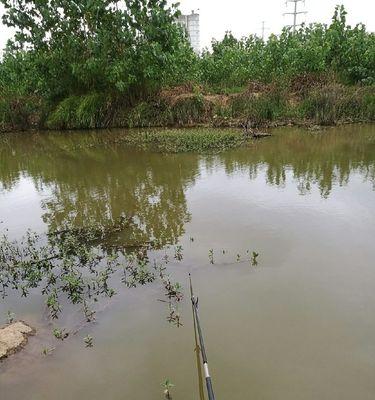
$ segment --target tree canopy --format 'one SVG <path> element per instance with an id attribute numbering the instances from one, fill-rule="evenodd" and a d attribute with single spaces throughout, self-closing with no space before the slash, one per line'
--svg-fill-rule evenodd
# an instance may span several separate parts
<path id="1" fill-rule="evenodd" d="M 9 41 L 5 55 L 4 62 L 11 70 L 20 65 L 18 75 L 27 78 L 23 82 L 27 90 L 52 98 L 60 98 L 68 95 L 99 91 L 118 93 L 143 93 L 169 83 L 172 78 L 178 79 L 180 61 L 188 61 L 193 56 L 181 29 L 176 22 L 178 12 L 177 5 L 167 6 L 166 0 L 81 0 L 77 1 L 63 0 L 1 0 L 5 7 L 6 11 L 3 17 L 3 23 L 16 29 L 15 37 Z"/>

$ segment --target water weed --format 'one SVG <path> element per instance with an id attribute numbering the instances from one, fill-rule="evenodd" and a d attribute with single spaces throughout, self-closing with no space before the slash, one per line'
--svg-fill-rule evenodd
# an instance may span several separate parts
<path id="1" fill-rule="evenodd" d="M 168 379 L 166 379 L 161 385 L 163 388 L 163 393 L 166 399 L 168 400 L 172 400 L 171 391 L 171 390 L 175 385 Z"/>
<path id="2" fill-rule="evenodd" d="M 16 314 L 8 310 L 6 316 L 7 325 L 8 324 L 12 324 L 14 321 Z"/>
<path id="3" fill-rule="evenodd" d="M 93 346 L 93 337 L 89 335 L 87 335 L 84 339 L 85 347 L 88 348 L 92 348 Z"/>
<path id="4" fill-rule="evenodd" d="M 258 253 L 254 251 L 253 250 L 251 258 L 251 262 L 252 266 L 257 266 L 258 264 L 258 259 L 259 253 Z"/>
<path id="5" fill-rule="evenodd" d="M 69 336 L 69 332 L 68 332 L 64 329 L 54 328 L 53 333 L 54 337 L 57 339 L 62 341 L 68 338 Z"/>
<path id="6" fill-rule="evenodd" d="M 175 253 L 174 258 L 179 261 L 182 261 L 183 257 L 183 247 L 180 245 L 179 245 L 175 247 Z"/>
<path id="7" fill-rule="evenodd" d="M 209 129 L 192 129 L 188 131 L 174 130 L 163 130 L 132 133 L 121 138 L 122 143 L 142 149 L 146 149 L 161 152 L 173 153 L 192 152 L 221 152 L 228 149 L 238 147 L 245 142 L 243 135 L 238 130 L 226 130 L 220 131 Z"/>
<path id="8" fill-rule="evenodd" d="M 41 352 L 42 355 L 45 356 L 51 355 L 56 348 L 54 347 L 44 347 Z"/>
<path id="9" fill-rule="evenodd" d="M 210 264 L 214 264 L 214 253 L 213 249 L 210 249 L 208 255 Z"/>

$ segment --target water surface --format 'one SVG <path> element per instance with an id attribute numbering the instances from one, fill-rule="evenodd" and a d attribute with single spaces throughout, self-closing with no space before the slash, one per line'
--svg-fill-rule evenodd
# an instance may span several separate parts
<path id="1" fill-rule="evenodd" d="M 99 135 L 116 135 L 116 132 L 92 132 L 16 134 L 0 136 L 0 230 L 8 229 L 9 237 L 18 238 L 29 228 L 42 232 L 68 221 L 78 226 L 90 222 L 109 223 L 124 213 L 132 216 L 135 222 L 127 234 L 139 242 L 157 238 L 164 246 L 180 244 L 184 247 L 184 261 L 170 263 L 170 274 L 187 288 L 187 273 L 192 272 L 200 301 L 200 309 L 217 399 L 307 400 L 326 399 L 373 399 L 375 395 L 375 245 L 375 125 L 334 127 L 315 134 L 291 128 L 276 130 L 275 135 L 247 147 L 215 155 L 180 154 L 167 155 L 138 151 L 117 145 L 94 146 Z M 43 299 L 36 293 L 25 300 L 12 292 L 0 305 L 0 316 L 10 309 L 37 327 L 38 333 L 25 350 L 0 365 L 0 398 L 8 400 L 77 399 L 162 399 L 161 382 L 168 377 L 175 385 L 173 399 L 185 400 L 198 399 L 190 303 L 187 295 L 180 308 L 184 325 L 177 330 L 165 321 L 165 306 L 156 300 L 162 296 L 159 283 L 134 289 L 124 289 L 98 313 L 97 322 L 63 343 L 54 343 L 44 313 Z M 253 268 L 245 259 L 247 250 L 260 252 L 259 265 Z M 45 344 L 57 345 L 52 357 L 42 357 L 39 352 Z M 82 338 L 87 333 L 95 339 L 94 349 L 85 349 Z M 209 264 L 208 249 L 214 249 L 215 264 Z M 68 318 L 76 318 L 74 309 Z"/>

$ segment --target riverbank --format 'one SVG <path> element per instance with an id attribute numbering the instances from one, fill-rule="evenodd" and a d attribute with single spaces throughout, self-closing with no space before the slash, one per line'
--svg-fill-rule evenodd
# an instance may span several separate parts
<path id="1" fill-rule="evenodd" d="M 0 131 L 14 131 L 36 129 L 54 129 L 59 130 L 76 129 L 159 127 L 192 127 L 196 126 L 217 127 L 241 127 L 245 124 L 255 129 L 285 125 L 311 126 L 320 125 L 326 126 L 346 123 L 375 121 L 375 86 L 350 86 L 319 80 L 306 76 L 285 84 L 262 84 L 254 81 L 235 93 L 213 93 L 201 86 L 190 84 L 162 90 L 158 94 L 138 103 L 134 106 L 130 106 L 120 98 L 97 93 L 65 98 L 54 106 L 45 104 L 41 98 L 15 99 L 7 103 L 4 98 L 0 103 Z"/>

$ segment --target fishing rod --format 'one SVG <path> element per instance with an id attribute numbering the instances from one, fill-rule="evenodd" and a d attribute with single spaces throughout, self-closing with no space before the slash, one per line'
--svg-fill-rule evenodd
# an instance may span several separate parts
<path id="1" fill-rule="evenodd" d="M 202 356 L 203 366 L 205 378 L 208 397 L 209 400 L 215 400 L 215 398 L 212 385 L 212 381 L 209 372 L 207 356 L 205 349 L 204 340 L 199 318 L 198 309 L 198 298 L 194 298 L 193 289 L 191 275 L 189 272 L 190 289 L 193 314 L 195 334 L 198 332 L 198 334 L 200 345 L 200 351 Z"/>

